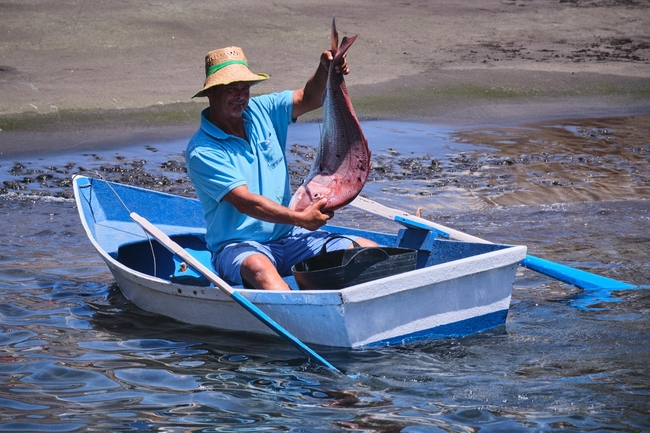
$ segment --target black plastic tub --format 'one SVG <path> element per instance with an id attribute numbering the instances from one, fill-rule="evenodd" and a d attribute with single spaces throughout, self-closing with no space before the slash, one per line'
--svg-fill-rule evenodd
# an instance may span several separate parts
<path id="1" fill-rule="evenodd" d="M 292 267 L 293 274 L 298 286 L 302 290 L 329 289 L 339 289 L 416 269 L 417 257 L 417 250 L 402 248 L 366 247 L 368 248 L 354 248 L 325 252 L 297 264 Z"/>

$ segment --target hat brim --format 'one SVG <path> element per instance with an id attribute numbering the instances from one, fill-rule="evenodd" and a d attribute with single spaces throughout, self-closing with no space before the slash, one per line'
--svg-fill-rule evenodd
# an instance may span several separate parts
<path id="1" fill-rule="evenodd" d="M 237 82 L 250 82 L 252 86 L 268 79 L 270 77 L 266 74 L 260 73 L 256 74 L 252 73 L 245 65 L 231 65 L 207 77 L 204 83 L 204 87 L 191 98 L 204 97 L 207 90 L 218 85 L 225 85 Z"/>

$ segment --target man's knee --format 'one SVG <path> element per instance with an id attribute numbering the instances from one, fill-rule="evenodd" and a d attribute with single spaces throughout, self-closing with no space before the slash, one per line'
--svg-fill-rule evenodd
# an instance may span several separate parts
<path id="1" fill-rule="evenodd" d="M 241 266 L 241 272 L 243 275 L 244 271 L 255 273 L 263 272 L 267 271 L 271 269 L 275 270 L 275 267 L 268 257 L 263 254 L 251 254 L 242 261 Z"/>
<path id="2" fill-rule="evenodd" d="M 244 286 L 248 288 L 255 288 L 267 290 L 290 290 L 287 284 L 282 279 L 273 263 L 268 257 L 262 254 L 253 254 L 245 259 L 241 264 L 240 272 Z"/>

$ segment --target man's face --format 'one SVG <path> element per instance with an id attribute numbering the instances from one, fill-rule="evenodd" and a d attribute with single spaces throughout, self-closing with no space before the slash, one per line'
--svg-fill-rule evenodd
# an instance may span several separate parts
<path id="1" fill-rule="evenodd" d="M 233 118 L 241 118 L 243 111 L 247 106 L 249 101 L 251 84 L 247 82 L 235 82 L 225 85 L 218 85 L 210 89 L 207 95 L 210 101 L 211 110 L 214 109 L 218 111 L 220 117 L 224 119 Z"/>

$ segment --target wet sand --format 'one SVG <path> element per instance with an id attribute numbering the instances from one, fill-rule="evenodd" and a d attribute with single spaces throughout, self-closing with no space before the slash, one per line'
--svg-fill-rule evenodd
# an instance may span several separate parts
<path id="1" fill-rule="evenodd" d="M 282 1 L 273 3 L 245 0 L 229 5 L 200 0 L 185 4 L 136 0 L 128 2 L 99 4 L 75 1 L 63 4 L 40 1 L 4 4 L 0 26 L 0 150 L 2 158 L 61 150 L 103 149 L 126 143 L 141 143 L 188 137 L 196 127 L 205 100 L 189 100 L 204 80 L 203 57 L 208 50 L 229 45 L 243 46 L 253 71 L 270 73 L 271 79 L 253 89 L 260 93 L 300 87 L 315 69 L 319 53 L 328 47 L 331 15 L 335 14 L 341 35 L 361 35 L 348 55 L 352 71 L 346 80 L 358 114 L 363 118 L 415 120 L 436 124 L 476 125 L 491 124 L 510 125 L 555 118 L 618 116 L 650 112 L 650 4 L 631 0 L 507 0 L 478 2 L 417 0 L 400 2 L 362 0 L 355 2 Z M 317 112 L 304 120 L 319 118 Z"/>

